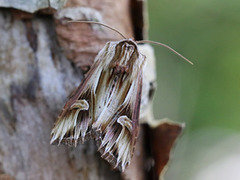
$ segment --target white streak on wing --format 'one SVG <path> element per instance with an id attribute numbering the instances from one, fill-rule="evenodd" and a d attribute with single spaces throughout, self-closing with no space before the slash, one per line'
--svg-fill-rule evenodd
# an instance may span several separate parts
<path id="1" fill-rule="evenodd" d="M 66 134 L 68 132 L 75 127 L 76 127 L 78 116 L 80 111 L 87 110 L 89 109 L 89 105 L 86 100 L 77 100 L 70 108 L 71 112 L 66 116 L 58 122 L 57 123 L 51 132 L 52 136 L 50 143 L 52 144 L 53 142 L 59 138 L 59 143 L 60 143 Z M 76 137 L 76 132 L 74 135 L 75 139 Z M 78 136 L 79 138 L 79 135 Z"/>

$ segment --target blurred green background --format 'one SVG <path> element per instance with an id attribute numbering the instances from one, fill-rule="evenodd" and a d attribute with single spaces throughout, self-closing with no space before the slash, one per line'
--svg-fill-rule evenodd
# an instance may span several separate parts
<path id="1" fill-rule="evenodd" d="M 237 138 L 240 132 L 240 27 L 240 1 L 234 0 L 198 0 L 194 1 L 188 0 L 148 0 L 149 22 L 150 26 L 149 33 L 149 39 L 167 44 L 194 62 L 194 66 L 192 66 L 170 51 L 161 47 L 155 47 L 155 52 L 157 60 L 158 86 L 155 94 L 154 107 L 154 114 L 157 119 L 167 117 L 175 121 L 186 123 L 186 127 L 182 136 L 177 143 L 174 152 L 174 157 L 171 163 L 165 179 L 168 180 L 193 180 L 205 168 L 224 157 L 233 154 L 240 153 L 233 150 L 239 149 L 240 139 Z M 238 169 L 240 173 L 240 165 Z"/>

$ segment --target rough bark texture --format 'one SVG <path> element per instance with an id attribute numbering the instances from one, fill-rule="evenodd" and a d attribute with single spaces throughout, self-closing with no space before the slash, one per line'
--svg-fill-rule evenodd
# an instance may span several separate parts
<path id="1" fill-rule="evenodd" d="M 92 25 L 80 23 L 66 23 L 70 20 L 85 20 L 89 21 L 93 20 L 102 22 L 111 26 L 117 29 L 121 32 L 128 38 L 134 38 L 133 27 L 131 23 L 131 17 L 130 0 L 125 0 L 117 1 L 101 0 L 101 3 L 93 0 L 89 0 L 87 1 L 68 1 L 66 8 L 65 8 L 57 12 L 55 16 L 56 24 L 56 30 L 58 37 L 59 42 L 65 53 L 68 59 L 72 61 L 79 67 L 86 72 L 89 69 L 93 62 L 94 58 L 99 51 L 104 45 L 108 41 L 119 40 L 123 38 L 113 31 L 98 25 Z"/>

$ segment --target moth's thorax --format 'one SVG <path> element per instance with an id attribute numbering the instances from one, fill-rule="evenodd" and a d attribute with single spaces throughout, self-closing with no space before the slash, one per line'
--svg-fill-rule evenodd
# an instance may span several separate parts
<path id="1" fill-rule="evenodd" d="M 119 42 L 115 45 L 114 52 L 110 65 L 110 68 L 114 68 L 114 71 L 116 74 L 121 73 L 127 73 L 130 71 L 132 71 L 133 66 L 137 59 L 139 55 L 138 51 L 137 46 L 132 40 L 124 40 Z"/>

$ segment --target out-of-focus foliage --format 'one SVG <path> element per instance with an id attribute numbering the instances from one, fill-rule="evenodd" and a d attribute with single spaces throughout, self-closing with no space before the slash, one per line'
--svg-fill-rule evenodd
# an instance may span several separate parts
<path id="1" fill-rule="evenodd" d="M 221 142 L 221 140 L 234 133 L 240 133 L 240 1 L 234 0 L 225 1 L 221 0 L 199 0 L 195 1 L 187 0 L 149 0 L 148 5 L 150 24 L 150 37 L 149 39 L 167 44 L 194 62 L 194 66 L 192 66 L 168 50 L 161 47 L 155 47 L 156 57 L 157 57 L 158 87 L 155 95 L 154 110 L 156 118 L 162 118 L 167 117 L 173 120 L 186 123 L 186 129 L 175 151 L 175 158 L 166 179 L 191 180 L 190 174 L 198 167 L 199 163 L 197 158 L 201 159 L 203 155 L 201 152 L 210 150 L 216 144 Z M 224 150 L 220 148 L 219 151 Z"/>

